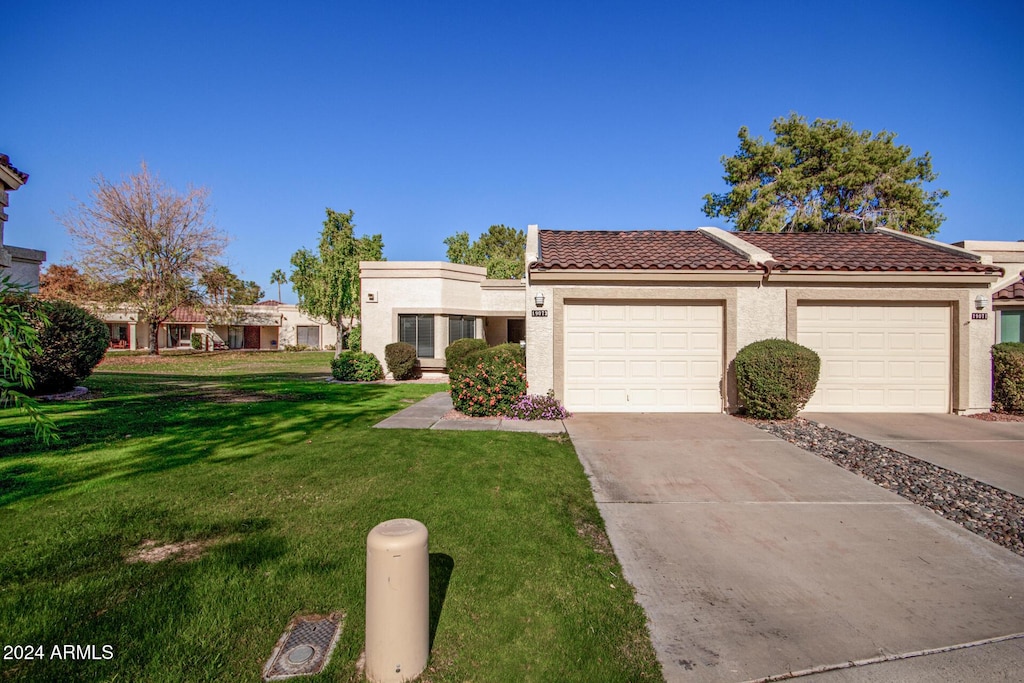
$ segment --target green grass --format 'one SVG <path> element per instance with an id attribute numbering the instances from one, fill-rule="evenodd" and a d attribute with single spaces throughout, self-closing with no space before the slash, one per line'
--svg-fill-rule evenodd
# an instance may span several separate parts
<path id="1" fill-rule="evenodd" d="M 54 645 L 112 645 L 115 653 L 110 661 L 0 661 L 1 681 L 256 681 L 279 635 L 295 614 L 341 611 L 346 614 L 342 636 L 329 667 L 316 680 L 355 681 L 364 633 L 365 541 L 371 527 L 397 516 L 419 519 L 430 529 L 433 643 L 424 681 L 627 681 L 662 680 L 641 612 L 609 548 L 584 474 L 569 442 L 530 434 L 370 429 L 380 419 L 442 388 L 436 385 L 345 385 L 324 383 L 331 353 L 271 354 L 220 353 L 170 356 L 154 361 L 133 356 L 110 357 L 86 383 L 94 393 L 84 400 L 46 405 L 61 430 L 61 442 L 48 449 L 34 442 L 27 421 L 11 409 L 0 416 L 0 645 L 42 645 L 48 656 Z M 149 563 L 125 561 L 146 541 L 208 543 L 200 558 Z"/>

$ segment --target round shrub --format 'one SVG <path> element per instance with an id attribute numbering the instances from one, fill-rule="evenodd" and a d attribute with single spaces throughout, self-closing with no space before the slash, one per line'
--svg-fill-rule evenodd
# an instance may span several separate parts
<path id="1" fill-rule="evenodd" d="M 384 379 L 384 373 L 380 363 L 374 354 L 352 351 L 343 351 L 331 361 L 332 376 L 338 381 L 355 381 L 366 382 Z"/>
<path id="2" fill-rule="evenodd" d="M 405 342 L 397 342 L 386 345 L 385 350 L 385 361 L 390 372 L 395 380 L 407 380 L 418 376 L 419 370 L 415 347 Z"/>
<path id="3" fill-rule="evenodd" d="M 524 350 L 517 344 L 505 344 L 472 353 L 454 367 L 449 369 L 449 381 L 454 408 L 466 414 L 473 416 L 491 416 L 507 414 L 513 404 L 525 394 L 527 385 Z"/>
<path id="4" fill-rule="evenodd" d="M 792 419 L 804 407 L 816 388 L 820 370 L 820 358 L 814 351 L 790 341 L 778 339 L 770 339 L 751 343 L 737 353 L 735 363 L 739 397 L 749 416 L 761 419 Z"/>
<path id="5" fill-rule="evenodd" d="M 32 393 L 36 395 L 64 392 L 74 388 L 76 383 L 89 376 L 103 358 L 110 342 L 110 333 L 106 324 L 82 308 L 63 300 L 44 301 L 32 299 L 25 304 L 39 335 L 39 340 L 42 351 L 28 356 L 34 383 Z M 49 321 L 49 325 L 43 325 L 37 313 L 42 313 Z"/>
<path id="6" fill-rule="evenodd" d="M 483 339 L 471 338 L 464 338 L 452 342 L 445 350 L 446 367 L 450 370 L 457 364 L 461 362 L 470 354 L 488 348 L 487 342 Z"/>
<path id="7" fill-rule="evenodd" d="M 1024 343 L 1016 342 L 1005 342 L 993 346 L 991 351 L 992 355 L 993 383 L 993 409 L 1000 412 L 1024 414 Z"/>

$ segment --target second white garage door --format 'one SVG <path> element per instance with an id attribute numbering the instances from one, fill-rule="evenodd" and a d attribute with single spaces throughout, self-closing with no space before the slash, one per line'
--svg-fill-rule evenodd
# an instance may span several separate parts
<path id="1" fill-rule="evenodd" d="M 857 305 L 799 305 L 798 310 L 798 343 L 816 351 L 821 356 L 821 373 L 817 389 L 805 410 L 844 412 L 948 412 L 950 401 L 950 316 L 948 307 L 877 306 Z"/>
<path id="2" fill-rule="evenodd" d="M 565 308 L 564 349 L 565 404 L 569 410 L 580 412 L 720 412 L 722 408 L 721 392 L 723 345 L 722 309 L 719 305 L 619 304 L 567 304 Z"/>

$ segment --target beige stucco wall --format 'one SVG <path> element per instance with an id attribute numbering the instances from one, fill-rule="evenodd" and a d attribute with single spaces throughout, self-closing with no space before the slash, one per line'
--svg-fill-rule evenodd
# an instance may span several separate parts
<path id="1" fill-rule="evenodd" d="M 525 285 L 520 281 L 487 280 L 485 268 L 440 262 L 362 262 L 361 267 L 361 310 L 363 350 L 372 353 L 383 360 L 385 346 L 398 340 L 398 316 L 402 314 L 435 314 L 434 335 L 434 359 L 442 360 L 448 337 L 447 315 L 477 316 L 476 337 L 494 339 L 497 321 L 491 321 L 489 329 L 482 318 L 522 315 Z"/>

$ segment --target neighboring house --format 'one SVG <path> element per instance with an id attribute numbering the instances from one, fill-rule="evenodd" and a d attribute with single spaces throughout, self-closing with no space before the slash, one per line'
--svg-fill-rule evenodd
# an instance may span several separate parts
<path id="1" fill-rule="evenodd" d="M 995 265 L 1002 267 L 1006 276 L 993 284 L 992 288 L 991 301 L 995 318 L 993 342 L 1024 342 L 1024 241 L 1013 242 L 997 241 L 967 241 L 955 243 L 959 246 L 990 257 Z"/>
<path id="2" fill-rule="evenodd" d="M 971 413 L 989 410 L 991 398 L 990 356 L 994 322 L 989 316 L 990 287 L 1005 275 L 990 257 L 938 242 L 884 229 L 863 233 L 731 233 L 713 227 L 689 231 L 554 231 L 528 227 L 525 280 L 508 282 L 496 297 L 481 269 L 438 263 L 362 263 L 363 347 L 381 357 L 386 343 L 415 340 L 425 368 L 442 365 L 444 346 L 467 331 L 452 320 L 474 317 L 474 336 L 496 342 L 487 331 L 500 328 L 500 321 L 524 321 L 529 391 L 541 395 L 549 390 L 575 412 L 732 412 L 739 410 L 733 362 L 737 351 L 751 342 L 769 338 L 790 339 L 816 350 L 822 358 L 821 379 L 807 409 L 854 412 L 890 411 Z"/>
<path id="3" fill-rule="evenodd" d="M 444 262 L 384 262 L 360 262 L 361 293 L 362 349 L 383 359 L 386 345 L 400 340 L 415 346 L 423 370 L 430 371 L 444 369 L 444 350 L 452 342 L 465 337 L 485 339 L 490 346 L 508 342 L 518 343 L 525 340 L 526 314 L 524 308 L 526 285 L 524 280 L 487 280 L 485 268 Z"/>
<path id="4" fill-rule="evenodd" d="M 8 156 L 0 153 L 0 275 L 8 275 L 12 282 L 28 286 L 30 291 L 38 293 L 40 264 L 46 259 L 45 251 L 13 246 L 4 242 L 4 226 L 8 217 L 5 210 L 9 203 L 9 193 L 18 189 L 27 182 L 29 176 L 12 165 Z"/>
<path id="5" fill-rule="evenodd" d="M 312 348 L 322 348 L 336 344 L 337 338 L 336 328 L 324 321 L 312 318 L 299 310 L 297 306 L 269 300 L 252 305 L 233 307 L 222 316 L 212 315 L 185 307 L 177 307 L 168 319 L 158 327 L 159 348 L 191 348 L 191 334 L 198 333 L 204 336 L 203 345 L 211 349 L 224 349 L 277 350 L 289 345 L 302 344 Z M 110 329 L 111 347 L 118 349 L 148 349 L 150 332 L 148 324 L 140 323 L 137 312 L 120 309 L 97 312 Z M 230 320 L 218 319 L 228 315 Z"/>

